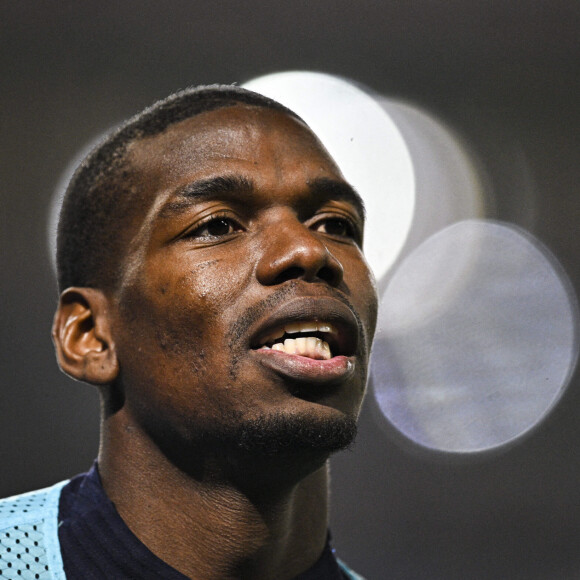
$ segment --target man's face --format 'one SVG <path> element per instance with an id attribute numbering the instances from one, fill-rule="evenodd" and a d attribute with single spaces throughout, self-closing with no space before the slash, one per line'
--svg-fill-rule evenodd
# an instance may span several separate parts
<path id="1" fill-rule="evenodd" d="M 127 419 L 151 438 L 178 446 L 220 441 L 252 451 L 254 447 L 273 452 L 312 445 L 331 450 L 349 443 L 338 432 L 357 418 L 364 392 L 369 352 L 376 319 L 375 284 L 361 251 L 363 220 L 357 199 L 320 143 L 302 123 L 277 111 L 242 105 L 205 113 L 173 125 L 162 134 L 135 143 L 128 156 L 131 166 L 139 176 L 137 191 L 143 211 L 124 259 L 122 281 L 114 297 L 114 335 Z"/>

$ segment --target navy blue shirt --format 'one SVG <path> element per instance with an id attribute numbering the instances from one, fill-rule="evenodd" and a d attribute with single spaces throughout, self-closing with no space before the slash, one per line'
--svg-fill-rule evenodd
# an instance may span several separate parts
<path id="1" fill-rule="evenodd" d="M 59 507 L 59 537 L 65 573 L 68 579 L 89 580 L 94 579 L 137 580 L 187 580 L 186 576 L 177 571 L 155 555 L 137 538 L 124 522 L 103 490 L 97 468 L 96 462 L 88 473 L 76 476 L 62 490 Z M 328 541 L 321 557 L 310 569 L 296 577 L 295 580 L 344 580 L 346 577 L 340 569 Z"/>

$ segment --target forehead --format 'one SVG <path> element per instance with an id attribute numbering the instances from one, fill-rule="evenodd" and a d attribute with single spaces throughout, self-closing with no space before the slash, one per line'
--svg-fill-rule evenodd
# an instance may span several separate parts
<path id="1" fill-rule="evenodd" d="M 341 177 L 340 172 L 320 142 L 304 123 L 282 112 L 266 108 L 244 105 L 236 105 L 201 114 L 172 125 L 161 134 L 143 139 L 133 144 L 128 152 L 127 159 L 136 172 L 142 175 L 148 184 L 158 190 L 179 181 L 214 172 L 219 173 L 233 168 L 250 171 L 259 176 L 302 167 L 306 171 L 324 176 Z"/>

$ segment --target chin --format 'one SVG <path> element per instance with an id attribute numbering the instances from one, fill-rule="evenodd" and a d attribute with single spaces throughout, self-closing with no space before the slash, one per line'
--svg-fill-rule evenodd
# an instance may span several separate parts
<path id="1" fill-rule="evenodd" d="M 350 447 L 354 441 L 357 431 L 356 417 L 338 412 L 328 413 L 322 416 L 311 413 L 291 414 L 279 413 L 260 416 L 254 419 L 243 421 L 225 438 L 238 449 L 245 453 L 265 456 L 296 455 L 313 453 L 327 455 Z"/>

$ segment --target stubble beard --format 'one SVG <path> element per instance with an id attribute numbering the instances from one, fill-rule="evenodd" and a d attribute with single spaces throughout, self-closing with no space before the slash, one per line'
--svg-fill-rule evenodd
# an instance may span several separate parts
<path id="1" fill-rule="evenodd" d="M 322 466 L 331 454 L 350 447 L 353 443 L 357 432 L 356 416 L 345 415 L 330 417 L 313 417 L 307 414 L 287 415 L 279 412 L 251 418 L 234 415 L 211 425 L 192 424 L 185 439 L 170 428 L 156 442 L 168 458 L 182 470 L 198 480 L 236 480 L 240 486 L 259 487 L 262 483 L 273 484 L 281 480 L 299 480 Z"/>
<path id="2" fill-rule="evenodd" d="M 190 425 L 187 445 L 198 458 L 250 457 L 261 458 L 288 457 L 304 455 L 328 456 L 333 453 L 350 447 L 354 442 L 357 432 L 357 416 L 343 414 L 326 417 L 314 417 L 309 414 L 286 414 L 282 412 L 269 413 L 253 417 L 244 417 L 240 412 L 232 411 L 222 414 L 219 421 L 201 424 L 197 421 Z M 180 447 L 175 440 L 174 450 Z"/>
<path id="3" fill-rule="evenodd" d="M 344 415 L 339 418 L 313 418 L 308 416 L 294 415 L 289 416 L 282 413 L 277 413 L 250 419 L 232 424 L 230 428 L 223 430 L 220 443 L 233 450 L 237 449 L 247 454 L 254 454 L 266 457 L 293 455 L 304 453 L 330 454 L 348 448 L 353 444 L 357 431 L 356 417 Z"/>

